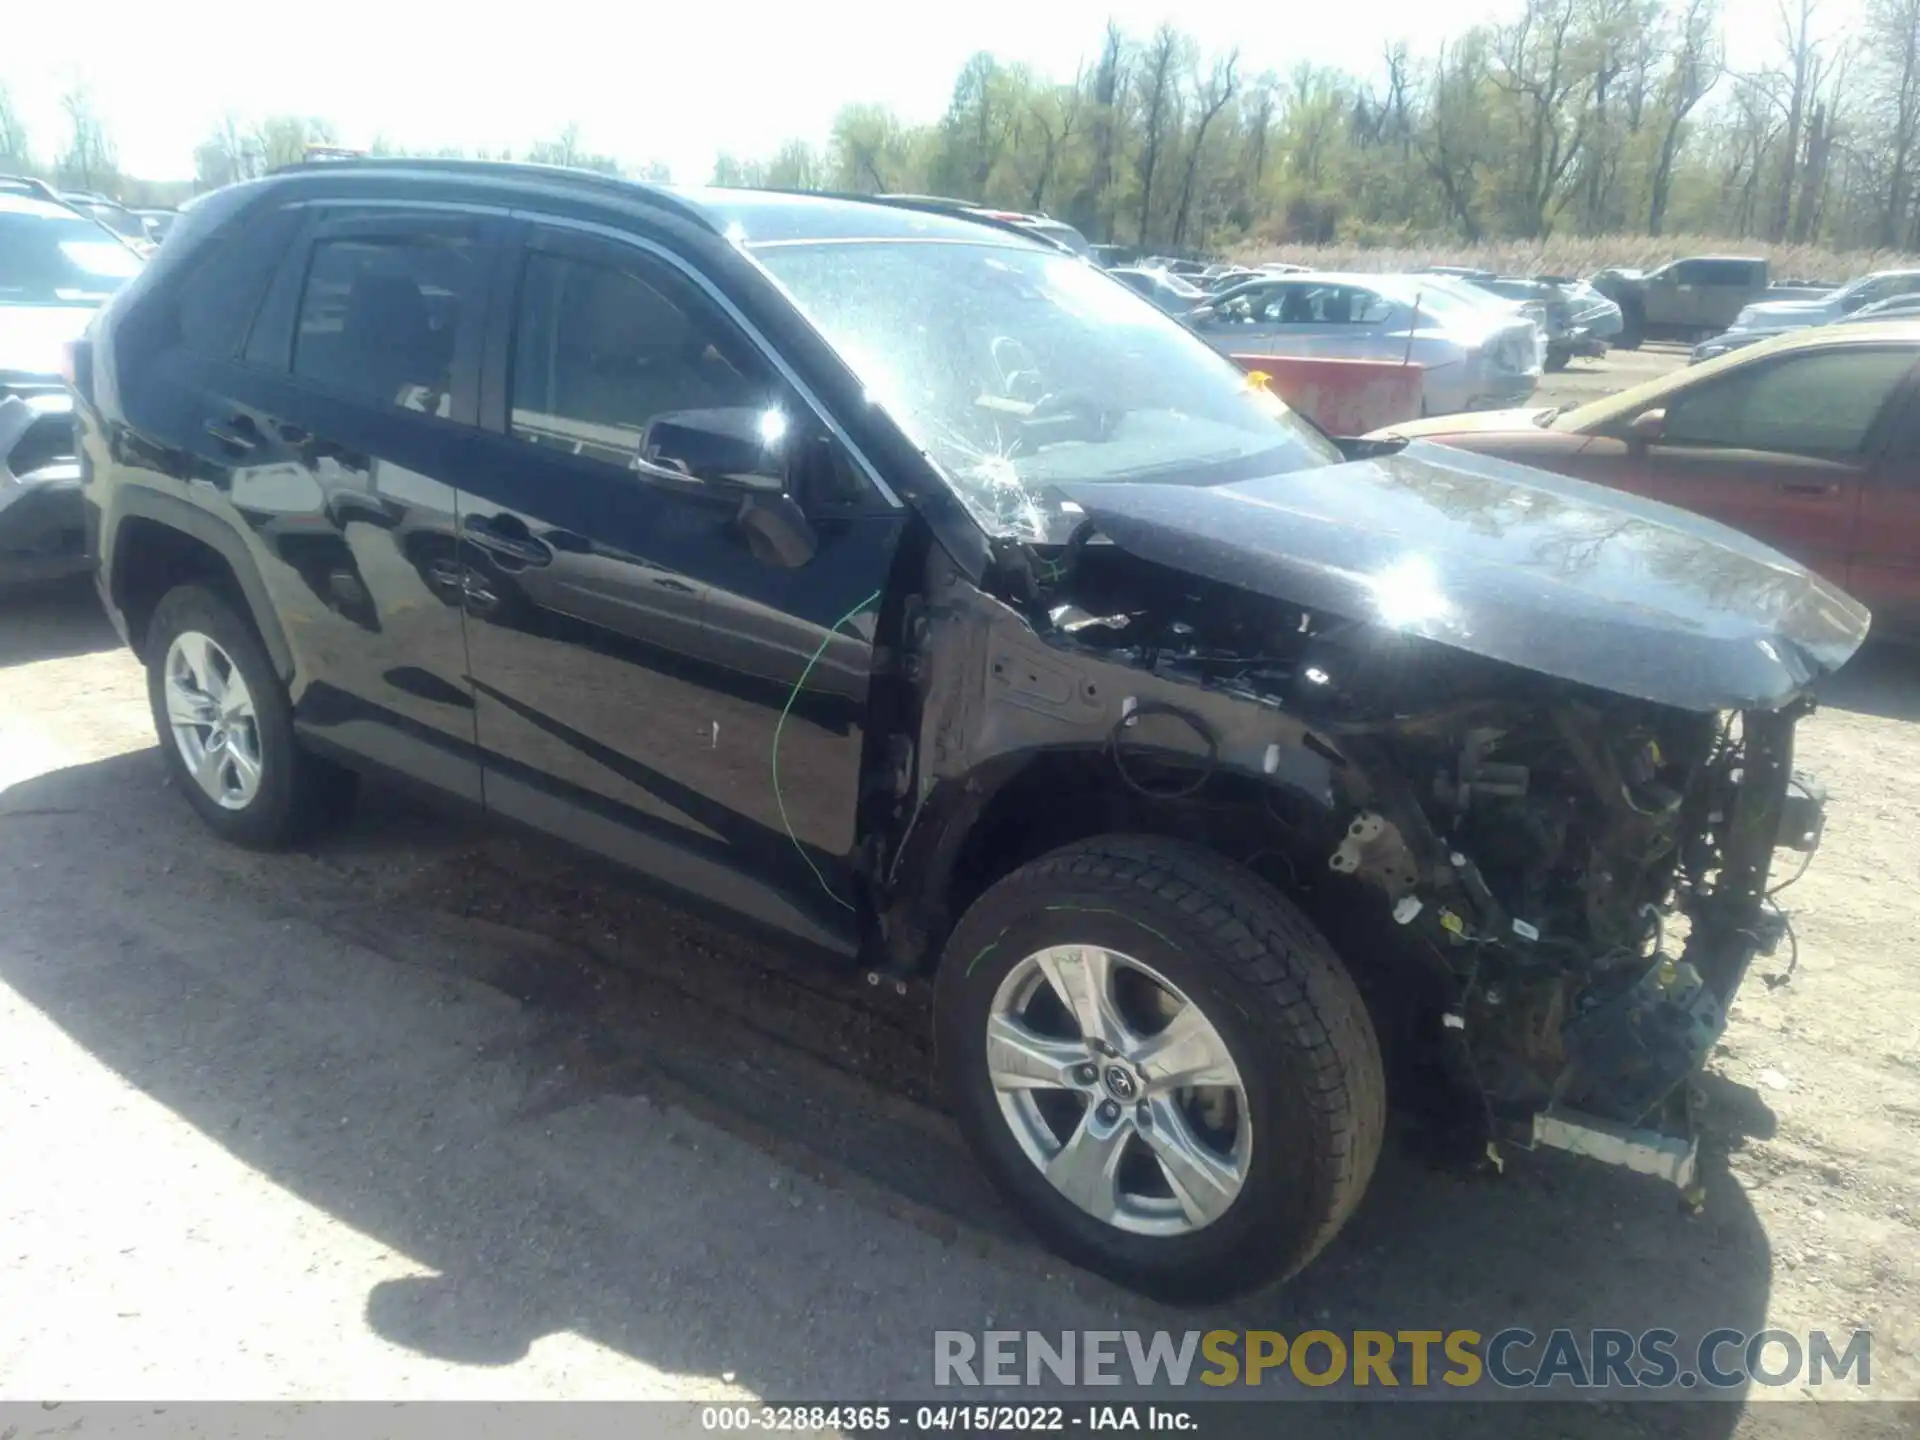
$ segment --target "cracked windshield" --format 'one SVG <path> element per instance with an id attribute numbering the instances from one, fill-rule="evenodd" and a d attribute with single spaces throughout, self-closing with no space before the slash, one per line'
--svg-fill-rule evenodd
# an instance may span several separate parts
<path id="1" fill-rule="evenodd" d="M 935 461 L 968 507 L 992 533 L 1047 543 L 1064 543 L 1080 517 L 1047 489 L 1059 481 L 1173 481 L 1198 485 L 1340 461 L 1332 445 L 1185 328 L 1078 258 L 1022 248 L 904 241 L 895 243 L 767 245 L 756 252 L 867 386 Z"/>

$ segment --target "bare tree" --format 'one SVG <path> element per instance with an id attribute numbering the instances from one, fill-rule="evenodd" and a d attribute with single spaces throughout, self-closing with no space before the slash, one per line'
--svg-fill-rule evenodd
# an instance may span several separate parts
<path id="1" fill-rule="evenodd" d="M 1821 47 L 1812 30 L 1817 11 L 1816 0 L 1780 0 L 1781 39 L 1789 67 L 1786 77 L 1785 132 L 1780 154 L 1777 186 L 1768 233 L 1770 239 L 1781 240 L 1789 234 L 1808 106 L 1820 79 Z"/>
<path id="2" fill-rule="evenodd" d="M 9 89 L 0 83 L 0 165 L 11 170 L 26 170 L 30 168 L 27 130 L 15 107 Z"/>
<path id="3" fill-rule="evenodd" d="M 1137 240 L 1143 247 L 1149 240 L 1154 182 L 1179 108 L 1177 62 L 1182 38 L 1169 22 L 1161 24 L 1143 55 L 1140 89 L 1142 111 L 1140 152 L 1137 167 L 1141 187 Z"/>
<path id="4" fill-rule="evenodd" d="M 1716 0 L 1690 0 L 1678 21 L 1672 43 L 1671 60 L 1660 85 L 1659 102 L 1661 117 L 1659 144 L 1649 184 L 1647 232 L 1651 237 L 1662 234 L 1687 120 L 1717 80 L 1722 61 Z M 1920 0 L 1907 0 L 1919 6 Z"/>
<path id="5" fill-rule="evenodd" d="M 1483 100 L 1487 74 L 1484 35 L 1471 31 L 1452 47 L 1442 46 L 1432 66 L 1428 89 L 1426 123 L 1419 128 L 1416 144 L 1424 166 L 1440 188 L 1447 210 L 1468 242 L 1478 242 L 1485 232 L 1478 210 L 1478 189 L 1493 152 Z"/>
<path id="6" fill-rule="evenodd" d="M 1912 203 L 1916 151 L 1920 149 L 1920 0 L 1870 0 L 1864 21 L 1871 76 L 1878 81 L 1878 105 L 1884 119 L 1879 141 L 1887 162 L 1886 184 L 1878 224 L 1879 244 L 1889 248 L 1901 243 Z"/>
<path id="7" fill-rule="evenodd" d="M 1496 32 L 1492 83 L 1515 101 L 1520 139 L 1518 164 L 1509 184 L 1514 206 L 1513 218 L 1523 236 L 1543 236 L 1548 230 L 1548 211 L 1585 138 L 1585 113 L 1572 122 L 1572 134 L 1567 134 L 1569 101 L 1590 78 L 1576 53 L 1578 0 L 1528 0 L 1519 21 Z"/>
<path id="8" fill-rule="evenodd" d="M 1196 177 L 1199 170 L 1207 135 L 1214 122 L 1236 93 L 1239 52 L 1237 47 L 1215 61 L 1204 88 L 1199 91 L 1199 114 L 1188 152 L 1171 239 L 1176 250 L 1183 243 L 1191 210 Z"/>
<path id="9" fill-rule="evenodd" d="M 1085 96 L 1082 73 L 1078 72 L 1070 85 L 1052 87 L 1032 97 L 1024 120 L 1040 138 L 1041 151 L 1028 194 L 1028 209 L 1039 211 L 1044 208 L 1046 194 L 1054 179 L 1063 152 L 1069 147 L 1081 118 Z"/>
<path id="10" fill-rule="evenodd" d="M 79 188 L 88 191 L 116 185 L 118 176 L 114 146 L 95 108 L 90 90 L 82 83 L 64 93 L 60 102 L 69 124 L 69 142 L 58 163 L 62 177 Z"/>

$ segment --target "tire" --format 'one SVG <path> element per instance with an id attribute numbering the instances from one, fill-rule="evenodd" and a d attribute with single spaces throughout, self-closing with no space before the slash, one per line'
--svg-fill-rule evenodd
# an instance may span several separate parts
<path id="1" fill-rule="evenodd" d="M 1195 846 L 1156 838 L 1113 836 L 1069 846 L 1038 859 L 994 885 L 960 918 L 936 978 L 935 1029 L 940 1083 L 965 1134 L 991 1177 L 1035 1231 L 1069 1260 L 1158 1299 L 1187 1303 L 1224 1298 L 1297 1273 L 1330 1241 L 1357 1205 L 1372 1175 L 1385 1127 L 1385 1083 L 1379 1045 L 1363 1001 L 1329 944 L 1290 901 L 1249 873 Z M 1062 1004 L 1051 973 L 1093 974 L 1074 957 L 1107 955 L 1120 981 L 1102 987 L 1117 1014 L 1149 998 L 1191 1004 L 1214 1038 L 1210 1073 L 1237 1077 L 1239 1087 L 1163 1092 L 1150 1054 L 1130 1073 L 1128 1047 L 1094 1056 L 1094 1072 L 1070 1057 L 1086 1053 L 1085 1030 Z M 1119 1158 L 1088 1171 L 1096 1206 L 1121 1197 L 1108 1219 L 1064 1193 L 1041 1167 L 1093 1134 L 1106 1105 L 1109 1132 L 1127 1130 L 1098 1153 Z M 1213 1149 L 1214 1173 L 1237 1172 L 1237 1187 L 1216 1184 L 1205 1207 L 1182 1197 L 1159 1154 L 1188 1154 L 1195 1139 Z M 988 1028 L 1030 1044 L 1035 1030 L 1066 1083 L 1014 1089 L 992 1078 L 1031 1051 L 1000 1043 L 989 1062 Z M 1202 1095 L 1234 1117 L 1232 1140 L 1197 1107 Z M 1018 1018 L 1006 1008 L 1037 975 L 1041 978 Z"/>
<path id="2" fill-rule="evenodd" d="M 288 695 L 250 621 L 224 596 L 196 584 L 168 591 L 154 610 L 147 632 L 149 700 L 164 762 L 170 778 L 208 827 L 225 840 L 253 849 L 278 850 L 298 844 L 351 807 L 356 776 L 302 750 L 295 739 Z M 169 711 L 176 702 L 195 718 L 186 740 L 177 732 Z M 207 758 L 214 773 L 211 790 L 188 761 L 188 748 Z M 243 688 L 246 714 L 242 714 L 235 675 Z"/>
<path id="3" fill-rule="evenodd" d="M 1611 343 L 1613 348 L 1628 351 L 1640 350 L 1645 338 L 1645 314 L 1636 306 L 1622 306 L 1622 329 Z"/>

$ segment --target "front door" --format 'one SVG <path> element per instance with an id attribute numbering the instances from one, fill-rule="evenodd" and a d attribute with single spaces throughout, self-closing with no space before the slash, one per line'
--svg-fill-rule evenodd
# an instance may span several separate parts
<path id="1" fill-rule="evenodd" d="M 1653 439 L 1635 438 L 1623 424 L 1592 439 L 1569 468 L 1584 477 L 1650 496 L 1724 522 L 1791 556 L 1839 586 L 1847 586 L 1862 491 L 1884 452 L 1892 395 L 1902 392 L 1913 363 L 1912 349 L 1840 345 L 1759 360 L 1668 395 L 1660 435 Z"/>
<path id="2" fill-rule="evenodd" d="M 1873 635 L 1920 641 L 1920 407 L 1911 388 L 1897 403 L 1903 413 L 1862 493 L 1846 588 L 1873 612 Z"/>
<path id="3" fill-rule="evenodd" d="M 853 865 L 872 634 L 902 514 L 871 490 L 759 345 L 685 269 L 659 249 L 557 228 L 535 228 L 490 334 L 504 378 L 489 463 L 465 479 L 460 499 L 468 639 L 488 808 L 595 847 L 680 889 L 836 950 L 854 946 Z"/>

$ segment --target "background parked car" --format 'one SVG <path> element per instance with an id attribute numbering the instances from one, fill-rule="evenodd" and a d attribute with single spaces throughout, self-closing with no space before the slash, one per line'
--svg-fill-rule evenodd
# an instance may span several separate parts
<path id="1" fill-rule="evenodd" d="M 1423 409 L 1433 414 L 1522 403 L 1534 393 L 1541 371 L 1538 330 L 1533 322 L 1485 296 L 1479 304 L 1463 299 L 1437 277 L 1429 284 L 1413 277 L 1354 274 L 1305 274 L 1252 281 L 1218 296 L 1188 321 L 1218 349 L 1235 356 L 1301 356 L 1398 361 L 1422 366 Z"/>
<path id="2" fill-rule="evenodd" d="M 1774 332 L 1831 323 L 1873 304 L 1920 292 L 1920 270 L 1880 271 L 1860 277 L 1823 296 L 1788 300 L 1760 300 L 1743 308 L 1729 327 L 1729 333 L 1752 331 Z"/>
<path id="3" fill-rule="evenodd" d="M 145 208 L 133 212 L 140 218 L 148 238 L 156 247 L 161 243 L 179 217 L 179 211 L 171 208 Z"/>
<path id="4" fill-rule="evenodd" d="M 1694 346 L 1689 363 L 1695 364 L 1808 327 L 1794 325 L 1778 328 L 1731 330 Z M 1908 293 L 1866 305 L 1831 322 L 1837 324 L 1875 323 L 1882 321 L 1909 318 L 1920 319 L 1920 293 Z"/>
<path id="5" fill-rule="evenodd" d="M 62 202 L 25 189 L 0 191 L 0 581 L 44 580 L 83 569 L 87 565 L 70 400 L 65 379 L 65 347 L 80 336 L 100 305 L 140 268 L 140 256 L 120 236 Z"/>
<path id="6" fill-rule="evenodd" d="M 1768 261 L 1757 257 L 1704 256 L 1678 259 L 1651 272 L 1622 268 L 1605 269 L 1591 278 L 1593 286 L 1623 309 L 1623 329 L 1614 344 L 1632 351 L 1648 338 L 1701 339 L 1726 328 L 1746 305 L 1759 298 L 1797 298 L 1825 292 L 1822 288 L 1781 287 L 1770 283 Z"/>
<path id="7" fill-rule="evenodd" d="M 1074 227 L 1044 214 L 1008 210 L 984 205 L 978 202 L 950 197 L 913 194 L 892 194 L 880 198 L 896 202 L 946 209 L 954 213 L 1015 224 L 1083 256 L 1092 257 L 1093 248 L 1082 233 Z M 338 158 L 353 158 L 351 154 Z"/>
<path id="8" fill-rule="evenodd" d="M 1517 302 L 1537 304 L 1541 308 L 1546 336 L 1544 368 L 1550 371 L 1562 371 L 1575 356 L 1599 357 L 1605 354 L 1611 340 L 1619 334 L 1623 320 L 1619 307 L 1585 282 L 1554 277 L 1520 277 L 1458 267 L 1433 267 L 1422 273 L 1451 276 L 1495 296 Z"/>
<path id="9" fill-rule="evenodd" d="M 97 221 L 143 254 L 149 253 L 155 244 L 144 221 L 129 208 L 110 198 L 95 192 L 70 191 L 61 193 L 60 199 L 72 208 Z"/>
<path id="10" fill-rule="evenodd" d="M 1396 425 L 1378 435 L 1423 438 L 1644 494 L 1723 521 L 1771 545 L 1843 587 L 1872 609 L 1876 632 L 1920 640 L 1920 382 L 1920 323 L 1910 321 L 1825 327 L 1783 336 L 1569 411 L 1525 410 Z"/>
<path id="11" fill-rule="evenodd" d="M 1161 270 L 1129 267 L 1110 271 L 1112 277 L 1149 300 L 1170 315 L 1185 316 L 1208 301 L 1208 294 L 1186 277 Z"/>

